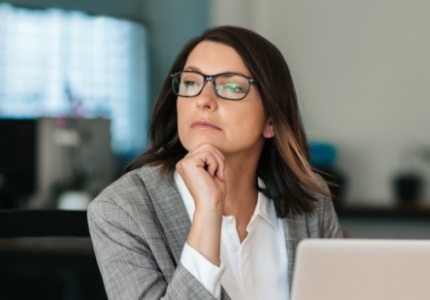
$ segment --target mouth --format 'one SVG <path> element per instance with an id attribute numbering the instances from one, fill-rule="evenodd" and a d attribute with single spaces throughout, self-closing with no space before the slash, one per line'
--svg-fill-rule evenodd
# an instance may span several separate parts
<path id="1" fill-rule="evenodd" d="M 204 121 L 200 120 L 200 121 L 193 122 L 191 125 L 191 128 L 198 129 L 207 129 L 218 130 L 222 130 L 219 127 L 211 123 L 212 122 Z"/>

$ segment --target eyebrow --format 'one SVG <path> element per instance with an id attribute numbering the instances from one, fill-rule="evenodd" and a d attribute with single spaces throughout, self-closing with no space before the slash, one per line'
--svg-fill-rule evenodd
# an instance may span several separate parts
<path id="1" fill-rule="evenodd" d="M 187 66 L 187 67 L 182 70 L 185 71 L 195 71 L 201 73 L 205 75 L 210 75 L 208 76 L 214 75 L 218 75 L 216 74 L 206 74 L 201 71 L 198 67 L 191 66 Z M 241 72 L 235 71 L 224 71 L 226 72 L 221 72 L 217 74 L 229 74 L 227 73 L 238 74 L 247 77 L 252 77 L 252 75 L 247 75 Z"/>
<path id="2" fill-rule="evenodd" d="M 196 71 L 201 72 L 201 70 L 199 68 L 191 66 L 184 68 L 184 71 Z"/>

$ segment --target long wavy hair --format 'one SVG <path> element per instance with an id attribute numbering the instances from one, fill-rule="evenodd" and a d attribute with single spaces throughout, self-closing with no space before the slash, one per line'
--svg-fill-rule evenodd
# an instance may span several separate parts
<path id="1" fill-rule="evenodd" d="M 295 90 L 289 68 L 280 51 L 269 41 L 255 32 L 244 28 L 232 26 L 221 26 L 208 29 L 199 36 L 192 39 L 185 45 L 173 64 L 169 74 L 182 71 L 190 52 L 202 41 L 210 41 L 222 43 L 233 48 L 240 55 L 251 74 L 257 81 L 256 86 L 261 96 L 266 114 L 270 117 L 274 131 L 274 137 L 265 141 L 257 169 L 257 175 L 265 182 L 265 188 L 256 187 L 274 202 L 278 217 L 286 217 L 290 211 L 299 213 L 312 210 L 319 195 L 330 196 L 328 191 L 314 172 L 309 162 L 309 150 L 301 119 Z M 176 102 L 177 97 L 173 92 L 171 86 L 171 80 L 168 75 L 164 82 L 154 107 L 150 127 L 149 138 L 150 144 L 148 149 L 134 160 L 126 167 L 125 173 L 145 165 L 159 165 L 163 175 L 174 171 L 176 163 L 186 155 L 187 151 L 182 145 L 178 137 Z"/>

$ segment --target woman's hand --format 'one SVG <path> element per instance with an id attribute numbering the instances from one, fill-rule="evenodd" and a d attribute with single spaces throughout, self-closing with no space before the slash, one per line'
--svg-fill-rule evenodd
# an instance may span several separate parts
<path id="1" fill-rule="evenodd" d="M 226 194 L 226 187 L 224 179 L 224 156 L 219 150 L 208 144 L 204 144 L 190 153 L 177 163 L 176 168 L 178 172 L 181 176 L 195 201 L 196 211 L 216 211 L 222 213 L 224 206 L 224 202 Z"/>
<path id="2" fill-rule="evenodd" d="M 176 168 L 184 181 L 194 200 L 196 209 L 195 210 L 189 235 L 186 243 L 193 248 L 215 265 L 220 265 L 220 247 L 222 218 L 226 193 L 226 187 L 224 175 L 224 166 L 225 161 L 222 152 L 210 145 L 206 144 L 199 147 L 190 153 L 177 163 Z"/>

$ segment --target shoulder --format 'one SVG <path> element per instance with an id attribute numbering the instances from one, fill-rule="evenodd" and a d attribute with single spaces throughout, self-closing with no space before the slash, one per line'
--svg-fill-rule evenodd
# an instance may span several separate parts
<path id="1" fill-rule="evenodd" d="M 104 189 L 99 195 L 92 200 L 88 208 L 89 214 L 98 213 L 102 211 L 106 213 L 106 210 L 111 211 L 116 209 L 120 209 L 132 213 L 138 209 L 136 208 L 148 208 L 152 206 L 151 201 L 152 195 L 156 193 L 162 193 L 166 190 L 171 189 L 174 184 L 173 177 L 171 174 L 161 177 L 159 167 L 148 166 L 144 166 L 127 173 L 123 175 Z"/>
<path id="2" fill-rule="evenodd" d="M 342 236 L 341 229 L 339 222 L 338 217 L 335 210 L 332 199 L 328 197 L 321 196 L 317 198 L 313 211 L 306 214 L 306 218 L 310 234 L 314 237 L 327 238 L 333 238 Z"/>
<path id="3" fill-rule="evenodd" d="M 308 230 L 310 237 L 340 237 L 341 235 L 340 227 L 337 215 L 331 197 L 320 194 L 314 193 L 315 201 L 313 210 L 304 214 Z M 329 194 L 329 189 L 327 184 L 323 178 L 318 175 L 317 179 L 319 179 L 317 183 L 321 189 L 325 191 Z"/>
<path id="4" fill-rule="evenodd" d="M 327 213 L 335 213 L 331 197 L 327 195 L 330 195 L 329 187 L 324 179 L 319 174 L 315 174 L 315 182 L 319 189 L 321 189 L 326 195 L 317 193 L 318 192 L 310 191 L 315 200 L 314 204 L 314 208 L 311 212 L 307 213 L 309 218 L 316 218 L 321 219 L 325 218 Z"/>

